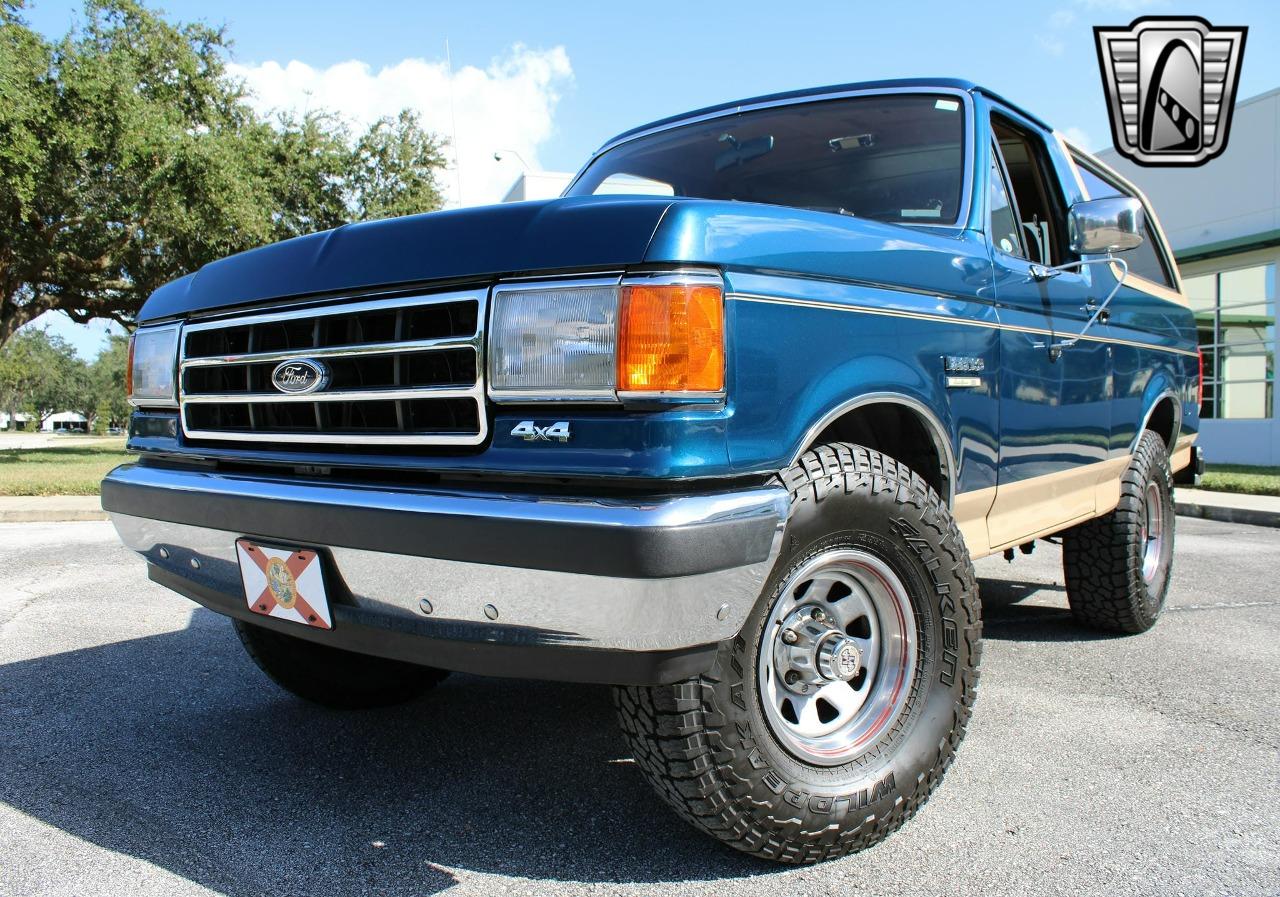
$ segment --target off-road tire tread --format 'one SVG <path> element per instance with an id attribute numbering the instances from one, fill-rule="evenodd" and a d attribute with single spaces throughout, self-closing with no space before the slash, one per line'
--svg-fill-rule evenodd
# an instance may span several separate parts
<path id="1" fill-rule="evenodd" d="M 1120 502 L 1114 511 L 1074 527 L 1063 534 L 1063 560 L 1067 595 L 1073 618 L 1082 625 L 1102 631 L 1135 635 L 1150 630 L 1160 613 L 1150 614 L 1143 605 L 1142 554 L 1132 549 L 1138 537 L 1144 512 L 1144 490 L 1150 476 L 1165 477 L 1172 497 L 1172 480 L 1167 449 L 1162 438 L 1152 430 L 1144 430 L 1131 461 L 1122 478 Z M 1173 557 L 1171 553 L 1164 583 L 1165 590 L 1172 572 Z"/>
<path id="2" fill-rule="evenodd" d="M 969 664 L 960 666 L 961 693 L 948 734 L 938 742 L 936 761 L 913 783 L 898 783 L 902 790 L 891 813 L 881 819 L 869 815 L 860 826 L 837 831 L 801 830 L 797 822 L 778 826 L 788 833 L 783 837 L 758 820 L 748 785 L 731 766 L 734 749 L 719 737 L 726 720 L 716 708 L 713 688 L 723 674 L 719 662 L 709 673 L 664 687 L 615 687 L 614 700 L 623 733 L 645 778 L 680 817 L 718 840 L 757 857 L 792 864 L 807 864 L 835 858 L 872 846 L 899 828 L 917 812 L 940 782 L 964 736 L 976 700 L 981 649 L 981 612 L 975 575 L 961 534 L 945 503 L 921 476 L 886 455 L 849 443 L 832 443 L 813 448 L 776 479 L 791 495 L 793 510 L 798 502 L 821 502 L 832 496 L 870 488 L 873 494 L 890 492 L 903 512 L 921 526 L 934 529 L 965 588 L 958 604 L 961 635 L 968 643 Z"/>

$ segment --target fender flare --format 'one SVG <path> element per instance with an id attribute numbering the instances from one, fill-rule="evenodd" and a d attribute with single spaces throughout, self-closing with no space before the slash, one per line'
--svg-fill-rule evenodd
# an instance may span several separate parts
<path id="1" fill-rule="evenodd" d="M 797 450 L 791 457 L 787 466 L 793 465 L 827 427 L 846 414 L 858 408 L 874 404 L 895 404 L 905 408 L 921 420 L 930 436 L 943 467 L 942 474 L 947 491 L 943 497 L 949 507 L 953 508 L 959 471 L 949 431 L 934 411 L 919 399 L 900 392 L 879 391 L 864 394 L 844 401 L 829 410 L 805 431 Z"/>
<path id="2" fill-rule="evenodd" d="M 1173 408 L 1173 421 L 1170 433 L 1169 448 L 1171 452 L 1180 434 L 1183 415 L 1183 409 L 1177 391 L 1170 387 L 1166 387 L 1157 393 L 1147 406 L 1129 448 L 1130 455 L 1136 450 L 1137 445 L 1151 418 L 1155 411 L 1165 399 L 1169 399 Z"/>

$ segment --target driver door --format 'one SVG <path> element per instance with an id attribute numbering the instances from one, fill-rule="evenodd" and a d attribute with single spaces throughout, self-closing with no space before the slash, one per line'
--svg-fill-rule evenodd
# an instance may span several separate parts
<path id="1" fill-rule="evenodd" d="M 994 274 L 997 310 L 1001 323 L 1000 417 L 1001 433 L 996 497 L 987 520 L 992 547 L 1016 543 L 1093 514 L 1100 462 L 1106 461 L 1111 423 L 1112 351 L 1103 341 L 1082 340 L 1066 350 L 1053 349 L 1054 342 L 1080 334 L 1091 312 L 1090 305 L 1105 299 L 1106 287 L 1090 269 L 1037 278 L 1035 266 L 1050 266 L 1076 260 L 1069 252 L 1066 225 L 1067 204 L 1056 165 L 1043 130 L 999 108 L 991 113 L 990 216 L 988 230 Z"/>

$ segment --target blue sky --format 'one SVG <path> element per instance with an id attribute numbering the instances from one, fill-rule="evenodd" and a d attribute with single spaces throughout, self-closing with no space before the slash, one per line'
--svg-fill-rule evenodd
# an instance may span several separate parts
<path id="1" fill-rule="evenodd" d="M 1280 4 L 1272 1 L 1195 3 L 1070 0 L 1046 3 L 806 2 L 591 4 L 556 2 L 256 2 L 169 0 L 161 5 L 171 17 L 225 24 L 234 42 L 235 70 L 259 92 L 264 109 L 312 104 L 334 107 L 357 123 L 405 103 L 419 107 L 429 127 L 457 135 L 462 202 L 494 201 L 519 171 L 517 160 L 493 161 L 494 150 L 514 149 L 535 168 L 573 171 L 606 138 L 639 123 L 715 102 L 806 86 L 882 78 L 939 75 L 971 78 L 1009 97 L 1097 151 L 1111 143 L 1091 31 L 1092 25 L 1124 25 L 1141 14 L 1199 14 L 1216 24 L 1250 26 L 1238 97 L 1245 98 L 1280 86 Z M 36 0 L 26 15 L 34 27 L 52 36 L 64 32 L 81 4 L 64 0 Z M 57 329 L 75 340 L 82 353 L 92 355 L 103 337 L 66 325 Z M 453 81 L 444 65 L 446 38 L 451 52 Z M 451 175 L 450 194 L 458 201 L 456 175 Z"/>

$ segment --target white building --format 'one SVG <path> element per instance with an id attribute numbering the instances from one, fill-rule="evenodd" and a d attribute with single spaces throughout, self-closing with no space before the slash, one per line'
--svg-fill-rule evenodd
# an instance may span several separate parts
<path id="1" fill-rule="evenodd" d="M 21 412 L 14 413 L 14 424 L 11 425 L 10 416 L 8 412 L 0 412 L 0 430 L 7 431 L 11 429 L 16 431 L 33 429 L 32 424 L 32 415 Z"/>
<path id="2" fill-rule="evenodd" d="M 88 421 L 86 417 L 76 412 L 65 411 L 53 414 L 46 418 L 41 426 L 42 432 L 56 432 L 60 431 L 77 432 L 88 432 Z"/>
<path id="3" fill-rule="evenodd" d="M 503 202 L 514 202 L 528 200 L 549 199 L 559 197 L 572 181 L 576 175 L 562 172 L 533 171 L 522 173 L 504 197 Z M 671 185 L 647 179 L 625 175 L 612 175 L 595 188 L 594 194 L 617 194 L 671 196 L 674 192 Z"/>
<path id="4" fill-rule="evenodd" d="M 521 174 L 514 183 L 502 200 L 504 203 L 531 200 L 549 199 L 559 197 L 575 176 L 571 173 L 546 171 L 529 171 Z"/>
<path id="5" fill-rule="evenodd" d="M 1148 196 L 1172 245 L 1196 317 L 1205 367 L 1205 386 L 1200 441 L 1208 462 L 1280 465 L 1280 397 L 1275 389 L 1277 269 L 1280 265 L 1280 88 L 1237 103 L 1224 154 L 1198 168 L 1141 168 L 1109 149 L 1097 155 L 1139 186 Z"/>

